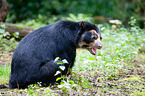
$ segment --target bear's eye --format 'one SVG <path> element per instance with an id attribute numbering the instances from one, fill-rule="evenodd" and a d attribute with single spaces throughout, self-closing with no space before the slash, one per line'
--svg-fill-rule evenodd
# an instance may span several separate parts
<path id="1" fill-rule="evenodd" d="M 95 35 L 94 37 L 93 35 L 92 39 L 96 39 Z"/>

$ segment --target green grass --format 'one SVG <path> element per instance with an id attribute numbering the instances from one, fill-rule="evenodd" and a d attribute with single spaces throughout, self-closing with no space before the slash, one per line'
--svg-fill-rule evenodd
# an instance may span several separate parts
<path id="1" fill-rule="evenodd" d="M 144 29 L 139 32 L 130 32 L 126 30 L 115 31 L 113 30 L 105 29 L 102 33 L 103 37 L 102 44 L 103 42 L 103 47 L 100 51 L 99 49 L 96 56 L 92 55 L 86 50 L 82 49 L 78 49 L 77 51 L 77 55 L 75 65 L 72 70 L 72 75 L 67 77 L 65 81 L 64 81 L 59 85 L 55 85 L 50 87 L 44 88 L 37 85 L 31 85 L 28 89 L 22 90 L 17 90 L 19 89 L 13 90 L 5 90 L 0 94 L 27 95 L 44 95 L 49 96 L 50 94 L 53 95 L 107 95 L 130 95 L 132 96 L 137 95 L 144 96 L 145 92 L 144 85 L 145 77 L 145 54 L 143 51 L 139 51 L 144 47 L 145 42 L 145 38 Z M 8 83 L 8 79 L 10 70 L 10 66 L 2 65 L 0 67 L 0 83 Z"/>
<path id="2" fill-rule="evenodd" d="M 0 84 L 4 84 L 8 83 L 10 71 L 10 66 L 5 65 L 4 67 L 4 65 L 0 65 Z"/>

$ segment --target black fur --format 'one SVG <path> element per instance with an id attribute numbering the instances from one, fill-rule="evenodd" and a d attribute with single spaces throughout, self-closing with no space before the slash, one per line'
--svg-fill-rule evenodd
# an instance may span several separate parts
<path id="1" fill-rule="evenodd" d="M 9 83 L 9 88 L 26 88 L 29 84 L 33 84 L 37 82 L 42 82 L 43 87 L 44 86 L 49 86 L 49 84 L 54 84 L 58 76 L 54 76 L 59 67 L 56 61 L 54 64 L 54 60 L 56 57 L 60 57 L 62 59 L 66 59 L 69 63 L 70 64 L 65 64 L 66 68 L 66 70 L 64 70 L 63 74 L 67 74 L 68 73 L 68 69 L 73 67 L 76 55 L 76 48 L 78 47 L 78 43 L 79 39 L 83 33 L 83 32 L 88 31 L 92 29 L 97 30 L 96 26 L 94 24 L 85 22 L 83 24 L 85 25 L 81 26 L 80 27 L 81 22 L 62 21 L 58 21 L 58 22 L 42 27 L 32 32 L 23 38 L 18 45 L 15 50 L 13 56 L 11 66 L 11 71 Z"/>

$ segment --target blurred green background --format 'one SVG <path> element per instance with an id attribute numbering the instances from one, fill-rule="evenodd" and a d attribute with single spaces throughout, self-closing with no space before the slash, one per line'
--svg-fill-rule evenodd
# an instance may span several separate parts
<path id="1" fill-rule="evenodd" d="M 68 16 L 73 15 L 75 16 L 80 15 L 80 14 L 84 16 L 91 17 L 93 23 L 105 23 L 112 19 L 117 19 L 122 21 L 124 25 L 128 25 L 127 21 L 128 22 L 131 16 L 133 16 L 138 19 L 138 23 L 141 28 L 145 27 L 144 26 L 145 18 L 145 1 L 143 0 L 7 0 L 9 7 L 9 12 L 7 16 L 6 22 L 12 22 L 14 23 L 19 22 L 23 20 L 30 20 L 34 19 L 39 18 L 39 20 L 37 20 L 47 24 L 52 23 L 58 20 L 64 20 L 65 17 L 70 17 Z"/>

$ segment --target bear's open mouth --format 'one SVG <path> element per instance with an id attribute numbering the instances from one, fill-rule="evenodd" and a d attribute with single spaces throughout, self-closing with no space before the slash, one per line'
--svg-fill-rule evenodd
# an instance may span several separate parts
<path id="1" fill-rule="evenodd" d="M 98 54 L 97 53 L 97 49 L 95 48 L 89 48 L 89 52 L 94 55 Z"/>

